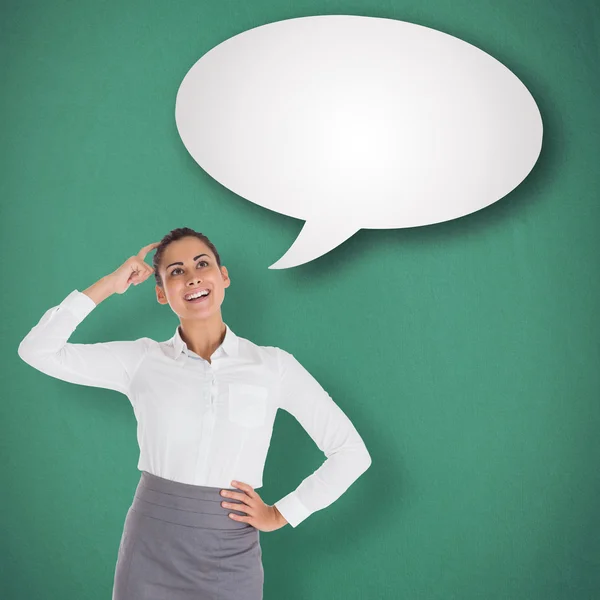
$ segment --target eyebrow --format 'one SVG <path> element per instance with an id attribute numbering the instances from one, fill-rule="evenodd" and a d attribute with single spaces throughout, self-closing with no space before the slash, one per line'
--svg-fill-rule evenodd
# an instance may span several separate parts
<path id="1" fill-rule="evenodd" d="M 174 262 L 167 266 L 166 269 L 167 269 L 174 265 L 182 265 L 183 267 L 183 262 Z M 195 261 L 202 256 L 210 256 L 207 254 L 201 254 L 195 257 L 194 257 L 193 261 Z"/>

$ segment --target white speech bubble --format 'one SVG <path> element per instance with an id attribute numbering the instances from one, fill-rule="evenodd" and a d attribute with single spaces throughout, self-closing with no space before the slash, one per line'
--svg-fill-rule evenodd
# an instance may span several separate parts
<path id="1" fill-rule="evenodd" d="M 531 171 L 541 151 L 543 127 L 539 109 L 525 85 L 504 65 L 472 44 L 433 29 L 392 19 L 341 15 L 328 15 L 289 19 L 261 26 L 236 35 L 213 48 L 195 63 L 182 81 L 176 97 L 176 123 L 182 141 L 193 158 L 210 176 L 241 197 L 277 212 L 306 221 L 294 244 L 270 269 L 298 266 L 325 254 L 362 229 L 384 229 L 420 226 L 458 218 L 490 205 L 517 187 Z"/>

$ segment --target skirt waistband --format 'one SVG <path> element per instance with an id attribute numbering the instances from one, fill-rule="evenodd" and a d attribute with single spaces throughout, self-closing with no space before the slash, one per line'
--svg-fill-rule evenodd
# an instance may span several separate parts
<path id="1" fill-rule="evenodd" d="M 229 513 L 233 513 L 243 516 L 249 516 L 244 511 L 223 507 L 220 502 L 237 503 L 246 506 L 240 501 L 230 497 L 225 497 L 220 494 L 221 489 L 234 489 L 194 485 L 174 481 L 159 477 L 143 470 L 136 489 L 131 509 L 149 517 L 173 523 L 193 527 L 212 529 L 241 529 L 253 527 L 248 523 L 237 521 L 229 517 Z"/>

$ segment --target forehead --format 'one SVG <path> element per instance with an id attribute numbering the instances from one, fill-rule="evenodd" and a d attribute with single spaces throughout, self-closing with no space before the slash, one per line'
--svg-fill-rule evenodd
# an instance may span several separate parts
<path id="1" fill-rule="evenodd" d="M 212 257 L 213 255 L 209 247 L 198 238 L 182 238 L 182 239 L 172 242 L 166 247 L 163 256 L 163 260 L 165 264 L 175 261 L 188 261 L 198 254 L 205 253 Z"/>

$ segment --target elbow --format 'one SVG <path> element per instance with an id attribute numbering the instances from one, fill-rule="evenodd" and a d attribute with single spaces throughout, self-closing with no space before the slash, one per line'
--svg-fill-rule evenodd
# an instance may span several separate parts
<path id="1" fill-rule="evenodd" d="M 372 459 L 370 454 L 366 448 L 365 446 L 364 449 L 362 453 L 362 458 L 360 462 L 361 468 L 361 474 L 365 472 L 370 467 L 372 463 Z"/>
<path id="2" fill-rule="evenodd" d="M 24 362 L 28 362 L 26 349 L 23 341 L 22 340 L 18 347 L 17 351 L 18 355 Z"/>
<path id="3" fill-rule="evenodd" d="M 19 345 L 17 351 L 19 357 L 27 364 L 32 365 L 33 361 L 33 353 L 31 348 L 28 345 L 25 339 Z"/>

